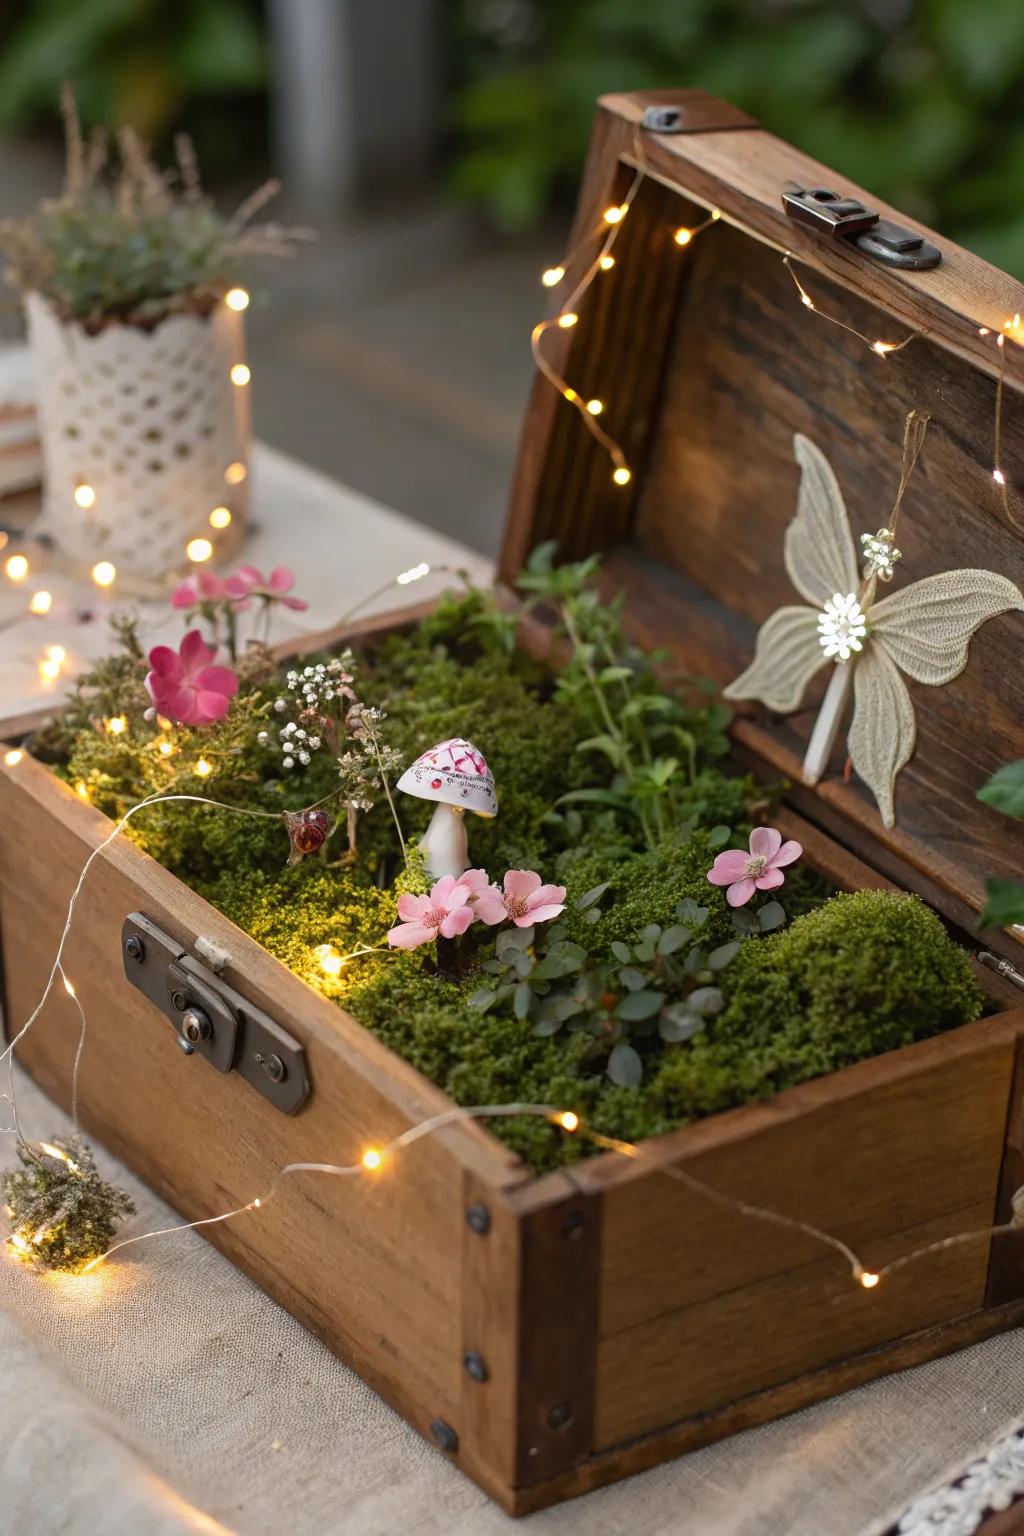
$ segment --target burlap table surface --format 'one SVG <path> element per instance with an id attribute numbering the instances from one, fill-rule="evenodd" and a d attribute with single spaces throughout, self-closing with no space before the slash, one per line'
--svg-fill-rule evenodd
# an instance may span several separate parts
<path id="1" fill-rule="evenodd" d="M 136 1245 L 86 1278 L 43 1277 L 3 1256 L 0 1264 L 0 1536 L 180 1536 L 187 1532 L 304 1536 L 555 1536 L 583 1532 L 601 1536 L 865 1536 L 897 1516 L 915 1495 L 952 1474 L 1024 1412 L 1024 1329 L 707 1448 L 620 1484 L 518 1522 L 509 1519 L 310 1335 L 194 1232 Z M 175 1222 L 174 1214 L 114 1160 L 100 1151 L 102 1171 L 128 1188 L 139 1208 L 125 1234 Z M 68 1129 L 68 1120 L 18 1072 L 18 1105 L 26 1135 L 45 1139 Z M 0 1165 L 14 1163 L 14 1136 L 1 1136 Z"/>

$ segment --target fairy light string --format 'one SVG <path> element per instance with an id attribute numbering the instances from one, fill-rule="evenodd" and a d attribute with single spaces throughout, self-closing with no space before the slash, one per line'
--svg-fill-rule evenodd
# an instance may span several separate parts
<path id="1" fill-rule="evenodd" d="M 554 329 L 571 330 L 580 322 L 579 304 L 599 274 L 611 271 L 615 265 L 613 250 L 640 188 L 648 173 L 642 161 L 635 168 L 633 177 L 622 201 L 606 208 L 598 225 L 587 233 L 557 266 L 547 269 L 540 278 L 545 287 L 554 288 L 562 283 L 584 249 L 597 237 L 601 237 L 597 253 L 589 262 L 575 286 L 559 305 L 557 314 L 536 324 L 531 334 L 531 350 L 537 369 L 576 411 L 590 435 L 607 454 L 613 466 L 612 479 L 617 486 L 627 486 L 633 478 L 623 447 L 601 424 L 599 419 L 605 410 L 605 402 L 597 397 L 586 398 L 578 392 L 547 358 L 542 345 L 544 337 Z M 678 227 L 673 238 L 679 247 L 688 247 L 703 232 L 720 220 L 719 210 L 712 210 L 704 220 L 692 227 Z"/>
<path id="2" fill-rule="evenodd" d="M 789 250 L 783 254 L 782 261 L 794 284 L 803 307 L 827 322 L 863 341 L 872 352 L 883 359 L 902 350 L 915 340 L 925 336 L 928 332 L 921 330 L 913 331 L 900 342 L 892 342 L 869 336 L 853 326 L 821 309 L 793 268 L 793 256 Z"/>
<path id="3" fill-rule="evenodd" d="M 416 1123 L 385 1144 L 367 1147 L 356 1163 L 298 1162 L 285 1165 L 276 1172 L 266 1192 L 217 1215 L 153 1230 L 124 1239 L 85 1266 L 81 1274 L 108 1260 L 115 1252 L 143 1241 L 221 1223 L 266 1207 L 285 1179 L 304 1172 L 342 1178 L 373 1177 L 388 1169 L 396 1154 L 447 1127 L 461 1122 L 502 1117 L 542 1117 L 567 1134 L 576 1134 L 602 1149 L 643 1164 L 742 1218 L 764 1222 L 800 1234 L 844 1258 L 855 1283 L 870 1291 L 888 1274 L 930 1254 L 957 1245 L 1020 1230 L 1024 1224 L 1024 1189 L 1014 1199 L 1012 1220 L 988 1228 L 959 1233 L 912 1250 L 877 1270 L 869 1269 L 852 1247 L 827 1230 L 772 1208 L 729 1195 L 680 1166 L 666 1162 L 641 1145 L 609 1136 L 588 1125 L 574 1109 L 553 1105 L 516 1102 L 502 1105 L 456 1106 Z M 19 1143 L 32 1153 L 19 1124 L 13 1076 L 14 1050 L 39 1017 L 59 976 L 80 1017 L 80 1036 L 73 1069 L 72 1116 L 77 1125 L 77 1081 L 86 1031 L 86 1013 L 64 966 L 64 951 L 77 903 L 93 864 L 138 813 L 150 806 L 175 801 L 206 805 L 236 814 L 279 820 L 280 813 L 232 805 L 211 798 L 181 792 L 151 795 L 128 809 L 88 856 L 71 895 L 54 962 L 38 1003 L 0 1057 L 8 1063 L 9 1094 Z M 31 1257 L 31 1246 L 22 1239 L 15 1257 Z M 338 958 L 341 963 L 357 954 L 376 952 L 372 946 Z"/>

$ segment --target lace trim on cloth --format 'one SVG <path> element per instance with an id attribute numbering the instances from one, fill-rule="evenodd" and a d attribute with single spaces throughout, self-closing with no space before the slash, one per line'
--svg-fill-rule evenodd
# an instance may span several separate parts
<path id="1" fill-rule="evenodd" d="M 972 1536 L 979 1531 L 988 1515 L 1004 1511 L 1024 1495 L 1024 1422 L 981 1457 L 962 1470 L 948 1483 L 931 1491 L 915 1501 L 891 1529 L 891 1536 Z"/>

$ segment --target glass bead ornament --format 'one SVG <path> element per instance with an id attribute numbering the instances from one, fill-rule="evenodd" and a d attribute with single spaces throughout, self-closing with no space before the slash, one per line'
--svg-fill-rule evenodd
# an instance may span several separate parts
<path id="1" fill-rule="evenodd" d="M 289 837 L 290 851 L 286 867 L 292 867 L 307 856 L 323 850 L 334 825 L 332 818 L 322 809 L 312 809 L 299 812 L 283 812 L 283 819 Z"/>

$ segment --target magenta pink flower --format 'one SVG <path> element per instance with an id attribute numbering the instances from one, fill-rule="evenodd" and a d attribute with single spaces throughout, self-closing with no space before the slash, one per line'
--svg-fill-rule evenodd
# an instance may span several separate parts
<path id="1" fill-rule="evenodd" d="M 222 719 L 226 713 L 231 699 L 238 690 L 238 678 L 228 666 L 213 665 L 216 653 L 204 640 L 199 630 L 191 630 L 184 636 L 179 652 L 165 645 L 155 646 L 149 653 L 150 671 L 146 678 L 146 687 L 159 713 L 176 722 L 188 725 L 203 725 Z"/>
<path id="2" fill-rule="evenodd" d="M 252 565 L 245 565 L 225 583 L 226 592 L 240 608 L 243 602 L 250 597 L 259 597 L 269 601 L 276 601 L 293 610 L 304 610 L 308 608 L 308 602 L 288 595 L 295 582 L 295 575 L 288 567 L 278 566 L 267 577 Z"/>
<path id="3" fill-rule="evenodd" d="M 192 609 L 205 602 L 213 602 L 223 600 L 227 595 L 226 585 L 221 579 L 206 571 L 200 571 L 190 576 L 175 589 L 171 601 L 174 609 Z"/>
<path id="4" fill-rule="evenodd" d="M 791 864 L 803 854 L 802 846 L 794 840 L 783 842 L 781 833 L 776 828 L 758 827 L 751 832 L 748 851 L 730 850 L 719 854 L 707 876 L 709 882 L 718 886 L 727 886 L 726 897 L 729 906 L 738 907 L 747 903 L 758 890 L 770 890 L 782 885 L 784 881 L 782 867 Z"/>
<path id="5" fill-rule="evenodd" d="M 502 890 L 495 885 L 478 888 L 472 895 L 477 916 L 486 924 L 494 925 L 509 918 L 518 928 L 552 920 L 564 910 L 565 887 L 542 883 L 540 875 L 532 871 L 510 870 L 505 873 Z"/>
<path id="6" fill-rule="evenodd" d="M 428 895 L 403 894 L 398 901 L 398 914 L 401 922 L 388 932 L 387 939 L 391 946 L 409 950 L 427 942 L 433 942 L 439 937 L 452 938 L 465 932 L 474 920 L 474 912 L 469 904 L 470 890 L 467 885 L 458 883 L 453 876 L 445 876 L 435 883 Z"/>

